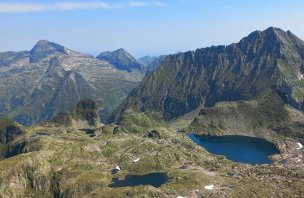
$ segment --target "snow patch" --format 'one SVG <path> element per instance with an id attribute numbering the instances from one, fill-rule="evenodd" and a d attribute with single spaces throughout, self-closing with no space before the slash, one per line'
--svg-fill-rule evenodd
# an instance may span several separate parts
<path id="1" fill-rule="evenodd" d="M 139 161 L 140 159 L 141 158 L 136 158 L 138 159 L 133 160 L 134 163 Z"/>
<path id="2" fill-rule="evenodd" d="M 304 147 L 303 146 L 301 143 L 297 143 L 298 147 L 297 149 L 299 150 Z"/>
<path id="3" fill-rule="evenodd" d="M 122 169 L 118 166 L 116 166 L 115 169 L 119 171 Z"/>
<path id="4" fill-rule="evenodd" d="M 176 198 L 186 198 L 188 197 L 179 196 Z"/>
<path id="5" fill-rule="evenodd" d="M 204 188 L 208 190 L 212 190 L 214 186 L 213 184 L 211 185 L 205 186 Z"/>

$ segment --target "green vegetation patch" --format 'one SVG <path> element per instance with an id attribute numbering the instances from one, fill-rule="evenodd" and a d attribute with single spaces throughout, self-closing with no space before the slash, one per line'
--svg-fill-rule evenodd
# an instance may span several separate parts
<path id="1" fill-rule="evenodd" d="M 293 90 L 293 94 L 294 98 L 298 101 L 301 101 L 304 97 L 304 91 L 300 89 L 296 88 Z"/>
<path id="2" fill-rule="evenodd" d="M 6 118 L 0 118 L 0 130 L 6 128 L 8 126 L 12 125 L 14 122 Z"/>
<path id="3" fill-rule="evenodd" d="M 289 77 L 293 76 L 293 72 L 291 67 L 284 61 L 283 60 L 279 60 L 278 63 L 278 65 L 282 75 L 285 77 Z"/>

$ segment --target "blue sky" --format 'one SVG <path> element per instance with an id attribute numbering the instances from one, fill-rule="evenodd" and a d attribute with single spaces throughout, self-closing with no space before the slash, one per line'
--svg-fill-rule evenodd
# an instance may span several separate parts
<path id="1" fill-rule="evenodd" d="M 14 51 L 29 50 L 39 39 L 46 39 L 63 45 L 75 50 L 96 55 L 100 52 L 120 48 L 124 48 L 136 57 L 147 55 L 156 55 L 174 53 L 178 51 L 185 51 L 213 45 L 228 44 L 239 41 L 243 37 L 255 30 L 263 30 L 270 26 L 280 27 L 284 30 L 290 30 L 304 40 L 304 0 L 174 0 L 111 0 L 88 0 L 84 1 L 68 0 L 0 0 L 0 52 L 12 50 Z"/>

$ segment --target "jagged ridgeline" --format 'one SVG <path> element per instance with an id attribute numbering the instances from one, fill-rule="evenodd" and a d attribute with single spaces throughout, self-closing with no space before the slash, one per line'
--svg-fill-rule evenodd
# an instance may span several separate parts
<path id="1" fill-rule="evenodd" d="M 178 54 L 167 56 L 160 66 L 153 72 L 148 74 L 139 85 L 134 89 L 130 95 L 114 113 L 114 117 L 118 122 L 129 109 L 144 112 L 157 112 L 163 119 L 168 120 L 177 118 L 193 111 L 214 106 L 218 102 L 225 101 L 252 100 L 267 93 L 274 89 L 284 100 L 288 104 L 292 107 L 299 110 L 304 110 L 304 42 L 289 31 L 286 32 L 280 29 L 271 27 L 264 31 L 255 31 L 248 36 L 240 40 L 240 42 L 226 46 L 214 46 Z"/>
<path id="2" fill-rule="evenodd" d="M 42 40 L 37 43 L 30 51 L 0 53 L 0 116 L 4 117 L 8 117 L 24 125 L 31 125 L 38 122 L 48 120 L 58 113 L 67 110 L 76 105 L 79 100 L 84 97 L 97 101 L 100 112 L 101 118 L 105 123 L 109 115 L 122 101 L 141 80 L 143 75 L 141 67 L 136 67 L 129 71 L 121 70 L 119 65 L 111 65 L 117 63 L 110 60 L 99 60 L 89 55 L 76 52 L 65 47 L 48 41 Z M 127 64 L 128 60 L 132 62 L 134 58 L 128 54 L 126 62 L 120 64 Z"/>

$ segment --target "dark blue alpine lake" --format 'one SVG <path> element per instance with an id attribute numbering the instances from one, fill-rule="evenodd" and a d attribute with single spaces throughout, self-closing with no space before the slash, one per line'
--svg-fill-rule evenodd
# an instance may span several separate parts
<path id="1" fill-rule="evenodd" d="M 114 178 L 112 179 L 112 183 L 108 186 L 113 188 L 122 187 L 132 187 L 142 185 L 150 185 L 157 188 L 161 186 L 163 184 L 167 182 L 168 182 L 169 178 L 168 177 L 165 173 L 149 173 L 151 174 L 141 175 L 126 175 L 124 180 L 119 180 L 119 178 Z"/>
<path id="2" fill-rule="evenodd" d="M 194 134 L 189 134 L 188 137 L 194 142 L 199 145 L 203 147 L 209 152 L 213 154 L 226 156 L 231 161 L 249 164 L 268 164 L 273 162 L 268 158 L 271 154 L 272 155 L 280 153 L 278 149 L 277 149 L 275 145 L 263 139 L 259 138 L 243 136 L 208 136 L 204 135 L 202 136 Z"/>

